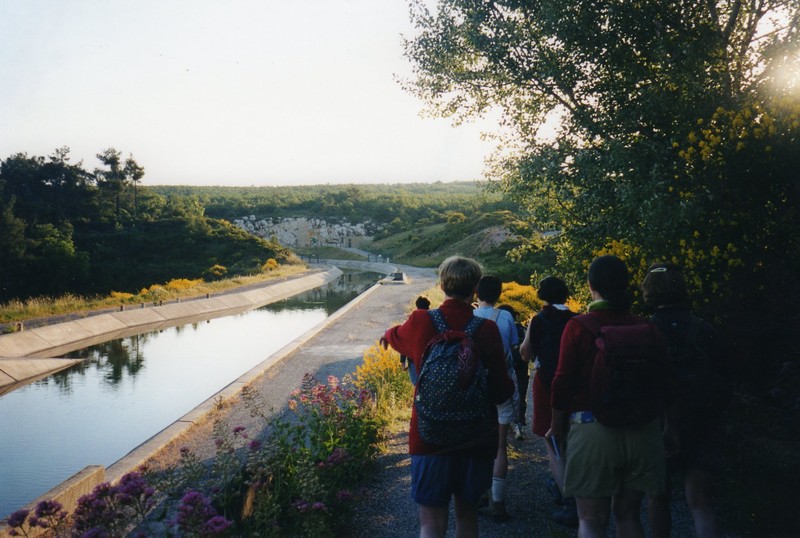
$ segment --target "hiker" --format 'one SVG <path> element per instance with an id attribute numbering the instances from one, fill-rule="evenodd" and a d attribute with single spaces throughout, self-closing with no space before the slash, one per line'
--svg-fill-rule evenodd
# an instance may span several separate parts
<path id="1" fill-rule="evenodd" d="M 519 344 L 517 331 L 514 320 L 509 312 L 494 307 L 499 299 L 502 289 L 502 283 L 496 276 L 483 276 L 477 286 L 478 308 L 474 310 L 476 316 L 493 321 L 497 326 L 502 337 L 507 371 L 514 384 L 514 392 L 509 400 L 497 406 L 498 414 L 499 430 L 497 454 L 494 464 L 490 506 L 493 519 L 497 522 L 508 521 L 511 517 L 506 508 L 506 484 L 508 469 L 508 454 L 507 439 L 511 424 L 515 421 L 518 414 L 519 402 L 518 386 L 513 362 L 512 347 Z"/>
<path id="2" fill-rule="evenodd" d="M 661 331 L 667 342 L 676 389 L 677 410 L 676 419 L 676 431 L 679 442 L 679 451 L 667 459 L 667 489 L 663 494 L 648 495 L 648 516 L 654 538 L 669 538 L 671 530 L 670 501 L 670 485 L 672 474 L 683 473 L 686 500 L 693 518 L 696 536 L 700 538 L 715 538 L 719 536 L 715 518 L 711 491 L 714 473 L 719 471 L 722 437 L 720 416 L 728 403 L 730 392 L 728 385 L 718 373 L 723 362 L 713 326 L 691 313 L 686 283 L 681 268 L 672 263 L 656 263 L 650 267 L 641 285 L 644 303 L 655 310 L 651 319 Z"/>
<path id="3" fill-rule="evenodd" d="M 512 424 L 512 429 L 516 440 L 525 440 L 524 430 L 527 423 L 526 417 L 527 409 L 527 392 L 530 379 L 529 374 L 529 363 L 523 361 L 520 350 L 520 345 L 524 339 L 526 328 L 517 319 L 517 314 L 514 308 L 507 304 L 501 304 L 496 308 L 509 312 L 513 318 L 519 344 L 512 346 L 511 350 L 518 391 L 518 405 L 517 414 L 515 420 Z"/>
<path id="4" fill-rule="evenodd" d="M 615 256 L 607 255 L 595 259 L 589 267 L 588 281 L 592 299 L 587 314 L 573 317 L 567 323 L 562 338 L 559 359 L 552 385 L 552 422 L 545 439 L 559 447 L 567 446 L 563 495 L 576 497 L 579 521 L 578 534 L 583 538 L 604 537 L 613 508 L 618 537 L 643 537 L 639 511 L 643 495 L 663 493 L 665 485 L 665 449 L 660 421 L 671 398 L 669 382 L 670 375 L 666 347 L 657 327 L 647 319 L 631 315 L 628 311 L 631 301 L 628 294 L 629 274 L 625 263 Z M 669 416 L 664 425 L 664 437 L 674 439 Z"/>
<path id="5" fill-rule="evenodd" d="M 497 452 L 497 427 L 496 404 L 508 400 L 515 388 L 505 368 L 505 354 L 501 337 L 495 324 L 475 318 L 471 303 L 483 271 L 473 259 L 454 256 L 443 261 L 439 268 L 439 284 L 446 297 L 440 308 L 428 311 L 415 310 L 403 324 L 388 329 L 380 341 L 384 347 L 390 345 L 401 354 L 410 357 L 419 374 L 415 393 L 409 432 L 409 452 L 411 456 L 411 496 L 419 506 L 420 537 L 444 537 L 447 529 L 450 498 L 454 500 L 457 537 L 478 537 L 478 502 L 482 494 L 491 486 L 493 462 Z M 467 340 L 461 339 L 461 345 L 475 352 L 465 352 L 463 365 L 467 370 L 459 369 L 459 380 L 462 373 L 470 382 L 483 380 L 485 389 L 483 401 L 472 401 L 467 405 L 482 406 L 487 416 L 478 424 L 465 424 L 462 429 L 472 437 L 452 446 L 429 443 L 422 439 L 422 429 L 429 433 L 429 419 L 420 417 L 420 404 L 430 396 L 425 391 L 441 389 L 441 403 L 445 404 L 456 397 L 444 387 L 428 386 L 428 381 L 435 382 L 437 373 L 425 368 L 425 361 L 433 358 L 433 348 L 441 349 L 441 340 L 455 339 L 466 330 L 473 331 L 472 348 Z M 436 324 L 443 320 L 450 329 L 441 336 Z M 450 434 L 452 424 L 442 418 L 442 430 Z M 451 414 L 456 415 L 459 409 L 453 409 Z"/>
<path id="6" fill-rule="evenodd" d="M 568 287 L 564 281 L 554 276 L 548 276 L 540 281 L 537 290 L 537 296 L 543 303 L 543 308 L 529 323 L 523 342 L 520 347 L 522 359 L 527 364 L 533 361 L 535 374 L 532 385 L 532 401 L 533 409 L 532 432 L 543 439 L 551 425 L 551 385 L 558 361 L 561 337 L 568 320 L 577 314 L 564 305 L 569 295 Z M 561 453 L 556 454 L 551 442 L 545 442 L 551 475 L 547 485 L 555 503 L 563 506 L 551 515 L 554 522 L 574 528 L 578 523 L 577 509 L 574 497 L 563 497 L 564 475 L 564 458 L 565 446 L 559 446 Z"/>
<path id="7" fill-rule="evenodd" d="M 408 356 L 401 355 L 400 358 L 401 365 L 403 369 L 408 371 L 410 379 L 413 385 L 416 385 L 418 377 L 417 371 L 412 360 Z M 419 310 L 429 310 L 431 302 L 426 296 L 419 296 L 415 301 L 415 307 Z"/>

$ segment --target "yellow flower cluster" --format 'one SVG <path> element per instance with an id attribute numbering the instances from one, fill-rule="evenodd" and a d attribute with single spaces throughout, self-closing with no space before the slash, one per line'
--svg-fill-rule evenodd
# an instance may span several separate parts
<path id="1" fill-rule="evenodd" d="M 279 266 L 279 264 L 274 258 L 270 258 L 266 260 L 266 261 L 261 267 L 262 272 L 269 272 L 275 269 Z"/>
<path id="2" fill-rule="evenodd" d="M 525 285 L 512 281 L 503 284 L 502 292 L 498 304 L 506 304 L 512 307 L 517 314 L 517 321 L 523 324 L 539 311 L 542 307 L 542 302 L 538 299 L 535 288 L 529 285 Z"/>
<path id="3" fill-rule="evenodd" d="M 203 279 L 188 279 L 183 278 L 179 279 L 173 279 L 166 283 L 164 287 L 168 290 L 182 290 L 194 288 L 203 283 Z"/>
<path id="4" fill-rule="evenodd" d="M 368 390 L 376 395 L 378 408 L 385 411 L 399 403 L 404 406 L 410 405 L 413 392 L 413 388 L 407 372 L 402 369 L 399 354 L 390 348 L 385 350 L 380 344 L 376 343 L 365 352 L 362 364 L 356 367 L 353 381 L 357 388 Z"/>
<path id="5" fill-rule="evenodd" d="M 773 149 L 768 140 L 774 140 L 778 137 L 796 134 L 800 127 L 800 101 L 796 99 L 785 98 L 767 103 L 753 103 L 734 110 L 718 107 L 707 122 L 701 118 L 696 121 L 697 129 L 687 134 L 685 148 L 678 151 L 678 155 L 690 165 L 702 162 L 709 164 L 724 164 L 725 154 L 731 151 L 740 152 L 758 142 L 759 150 L 768 153 Z M 676 141 L 672 145 L 676 150 L 685 144 Z"/>
<path id="6" fill-rule="evenodd" d="M 643 278 L 650 263 L 646 258 L 641 247 L 626 240 L 620 240 L 612 239 L 605 247 L 598 250 L 593 253 L 595 257 L 607 255 L 614 255 L 625 261 L 631 276 L 632 282 L 640 282 Z"/>

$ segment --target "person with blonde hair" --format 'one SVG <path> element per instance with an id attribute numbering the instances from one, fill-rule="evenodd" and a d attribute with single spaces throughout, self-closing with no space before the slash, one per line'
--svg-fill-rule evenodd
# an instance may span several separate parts
<path id="1" fill-rule="evenodd" d="M 401 354 L 410 357 L 420 377 L 416 386 L 409 432 L 409 452 L 411 456 L 411 496 L 419 506 L 420 538 L 444 537 L 447 529 L 450 500 L 454 502 L 457 537 L 478 537 L 478 503 L 482 494 L 491 486 L 493 463 L 497 450 L 498 429 L 495 405 L 511 397 L 514 387 L 506 371 L 503 343 L 496 325 L 492 321 L 475 319 L 471 304 L 482 273 L 480 265 L 472 259 L 455 256 L 443 261 L 439 268 L 439 284 L 447 298 L 437 310 L 414 310 L 405 322 L 387 330 L 381 340 L 383 347 L 390 346 Z M 429 345 L 437 340 L 462 338 L 466 331 L 473 331 L 471 352 L 457 368 L 465 368 L 465 378 L 480 372 L 485 383 L 486 400 L 479 403 L 488 414 L 485 429 L 454 445 L 440 445 L 424 440 L 421 432 L 422 420 L 417 406 L 429 372 L 425 367 Z M 429 382 L 434 383 L 437 377 L 430 373 Z M 443 333 L 440 329 L 442 324 L 447 328 Z M 443 395 L 447 387 L 441 387 Z"/>

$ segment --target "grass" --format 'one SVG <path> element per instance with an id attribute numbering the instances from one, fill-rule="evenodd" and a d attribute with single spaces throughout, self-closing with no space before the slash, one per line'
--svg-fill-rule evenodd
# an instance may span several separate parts
<path id="1" fill-rule="evenodd" d="M 154 298 L 151 292 L 137 295 L 113 292 L 107 296 L 85 297 L 68 294 L 58 297 L 38 297 L 25 300 L 14 300 L 0 304 L 0 323 L 13 323 L 43 317 L 115 307 L 121 304 L 136 304 L 144 302 L 153 302 Z M 246 276 L 240 276 L 209 282 L 197 280 L 190 286 L 172 286 L 168 283 L 162 286 L 151 286 L 150 290 L 159 288 L 159 300 L 166 300 L 201 296 L 220 292 L 240 287 L 303 273 L 308 269 L 305 265 L 282 265 L 272 271 Z"/>

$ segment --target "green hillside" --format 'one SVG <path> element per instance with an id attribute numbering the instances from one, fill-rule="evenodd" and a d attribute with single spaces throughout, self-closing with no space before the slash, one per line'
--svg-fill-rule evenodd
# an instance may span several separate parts
<path id="1" fill-rule="evenodd" d="M 553 252 L 544 250 L 515 261 L 508 255 L 522 243 L 516 233 L 519 223 L 514 215 L 507 211 L 499 211 L 468 218 L 463 215 L 452 217 L 446 223 L 424 224 L 376 240 L 369 248 L 375 252 L 380 253 L 399 263 L 425 267 L 437 267 L 446 256 L 463 255 L 475 258 L 483 265 L 487 272 L 494 274 L 507 281 L 513 280 L 522 283 L 529 283 L 531 275 L 546 272 L 555 262 Z"/>

